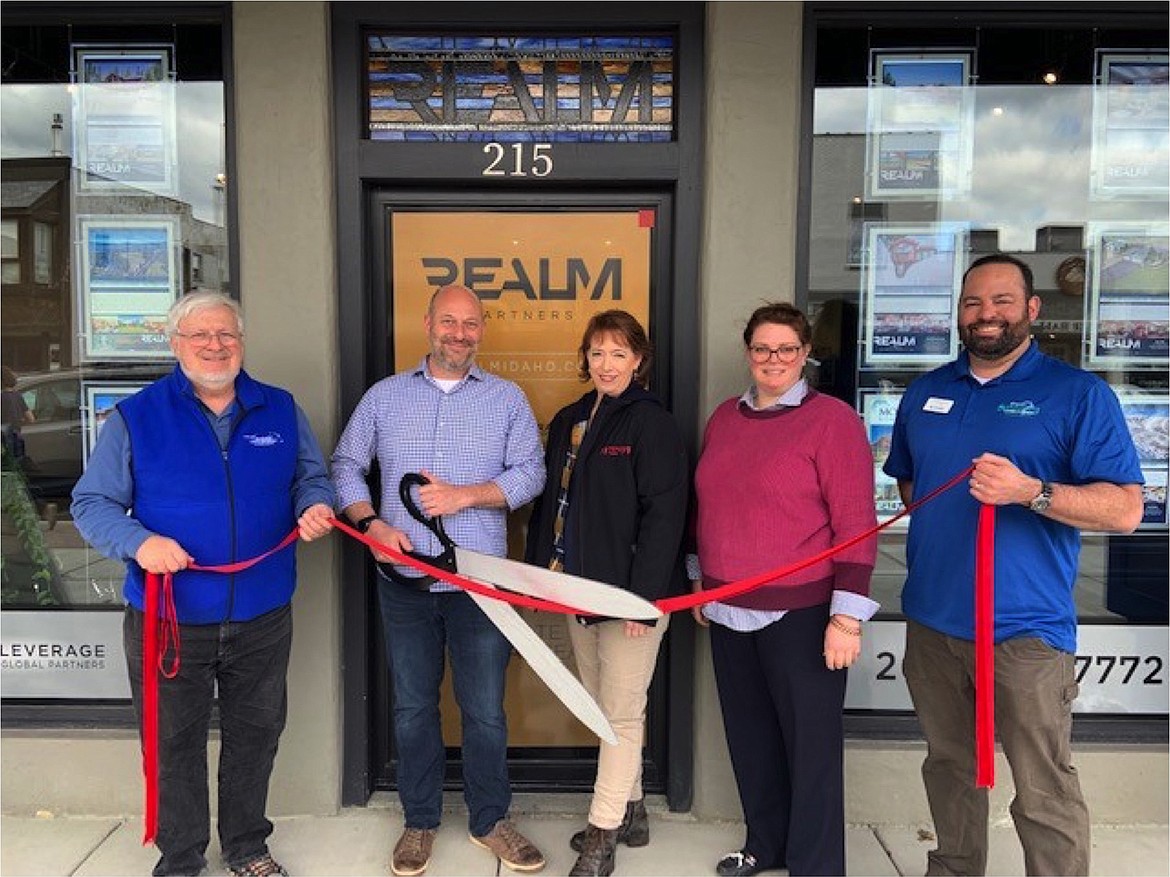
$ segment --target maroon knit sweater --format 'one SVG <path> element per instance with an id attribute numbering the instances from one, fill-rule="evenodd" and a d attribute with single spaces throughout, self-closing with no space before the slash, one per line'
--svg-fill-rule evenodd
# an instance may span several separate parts
<path id="1" fill-rule="evenodd" d="M 856 411 L 838 399 L 811 391 L 798 407 L 756 412 L 735 398 L 720 404 L 708 422 L 696 474 L 698 555 L 707 589 L 808 558 L 875 525 L 873 458 L 864 427 Z M 867 595 L 876 552 L 876 539 L 869 539 L 832 558 L 727 601 L 733 605 L 766 610 L 796 609 L 828 602 L 834 589 Z"/>

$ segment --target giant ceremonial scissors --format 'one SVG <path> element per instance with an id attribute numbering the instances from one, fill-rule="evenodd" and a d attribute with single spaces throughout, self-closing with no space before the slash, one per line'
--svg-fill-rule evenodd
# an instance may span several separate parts
<path id="1" fill-rule="evenodd" d="M 406 473 L 399 484 L 400 498 L 407 512 L 434 534 L 443 551 L 434 557 L 412 552 L 406 554 L 431 566 L 456 572 L 489 587 L 523 594 L 570 607 L 586 614 L 635 620 L 653 620 L 663 615 L 660 609 L 633 593 L 607 584 L 461 548 L 447 535 L 440 516 L 428 517 L 415 502 L 412 490 L 430 482 L 419 473 Z M 600 738 L 614 746 L 618 742 L 612 728 L 597 704 L 577 679 L 510 604 L 468 591 L 470 596 L 562 703 Z"/>

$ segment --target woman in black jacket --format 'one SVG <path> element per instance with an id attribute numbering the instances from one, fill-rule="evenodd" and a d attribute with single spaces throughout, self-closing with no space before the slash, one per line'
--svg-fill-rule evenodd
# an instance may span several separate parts
<path id="1" fill-rule="evenodd" d="M 546 450 L 547 483 L 531 517 L 526 556 L 528 562 L 626 588 L 651 601 L 664 597 L 681 578 L 680 547 L 687 511 L 689 472 L 685 448 L 677 424 L 658 398 L 644 387 L 653 352 L 642 325 L 626 311 L 612 310 L 596 314 L 587 325 L 579 351 L 581 380 L 592 380 L 595 388 L 557 413 L 550 426 Z M 620 742 L 615 746 L 600 742 L 598 769 L 587 827 L 570 841 L 580 855 L 569 875 L 608 875 L 613 872 L 617 842 L 640 847 L 650 841 L 641 785 L 641 769 L 647 693 L 668 619 L 665 615 L 655 623 L 590 617 L 569 618 L 569 633 L 582 682 L 606 714 Z"/>

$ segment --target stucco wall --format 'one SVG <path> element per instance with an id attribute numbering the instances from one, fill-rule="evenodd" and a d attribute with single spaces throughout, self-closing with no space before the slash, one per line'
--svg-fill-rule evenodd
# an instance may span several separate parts
<path id="1" fill-rule="evenodd" d="M 337 435 L 338 359 L 335 264 L 328 4 L 323 2 L 233 3 L 234 68 L 237 124 L 238 223 L 241 260 L 239 286 L 248 321 L 248 368 L 261 378 L 292 389 L 311 422 L 326 455 L 330 454 Z M 271 787 L 271 813 L 331 813 L 339 807 L 341 758 L 339 535 L 299 548 L 299 586 L 294 602 L 294 644 L 290 674 L 290 708 Z"/>
<path id="2" fill-rule="evenodd" d="M 802 9 L 798 2 L 708 3 L 706 39 L 706 129 L 700 297 L 702 352 L 700 413 L 704 419 L 723 398 L 742 392 L 748 379 L 742 352 L 741 332 L 751 311 L 764 300 L 794 301 L 795 222 L 796 218 Z M 699 816 L 738 818 L 740 807 L 731 773 L 711 667 L 709 636 L 701 628 L 696 643 L 696 682 L 695 739 L 704 743 L 696 748 L 694 810 Z"/>

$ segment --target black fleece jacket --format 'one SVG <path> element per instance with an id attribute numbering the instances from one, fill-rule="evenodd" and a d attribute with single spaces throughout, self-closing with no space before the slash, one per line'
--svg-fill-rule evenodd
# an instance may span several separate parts
<path id="1" fill-rule="evenodd" d="M 605 396 L 581 444 L 570 482 L 569 505 L 565 524 L 566 572 L 625 588 L 651 601 L 686 588 L 680 547 L 688 513 L 690 471 L 685 447 L 676 422 L 656 395 L 633 383 L 617 398 Z M 572 425 L 588 418 L 598 394 L 593 390 L 558 412 L 550 425 L 546 448 L 547 486 L 535 504 L 529 526 L 526 553 L 527 562 L 547 568 L 553 552 L 553 529 L 563 468 L 570 445 Z"/>

